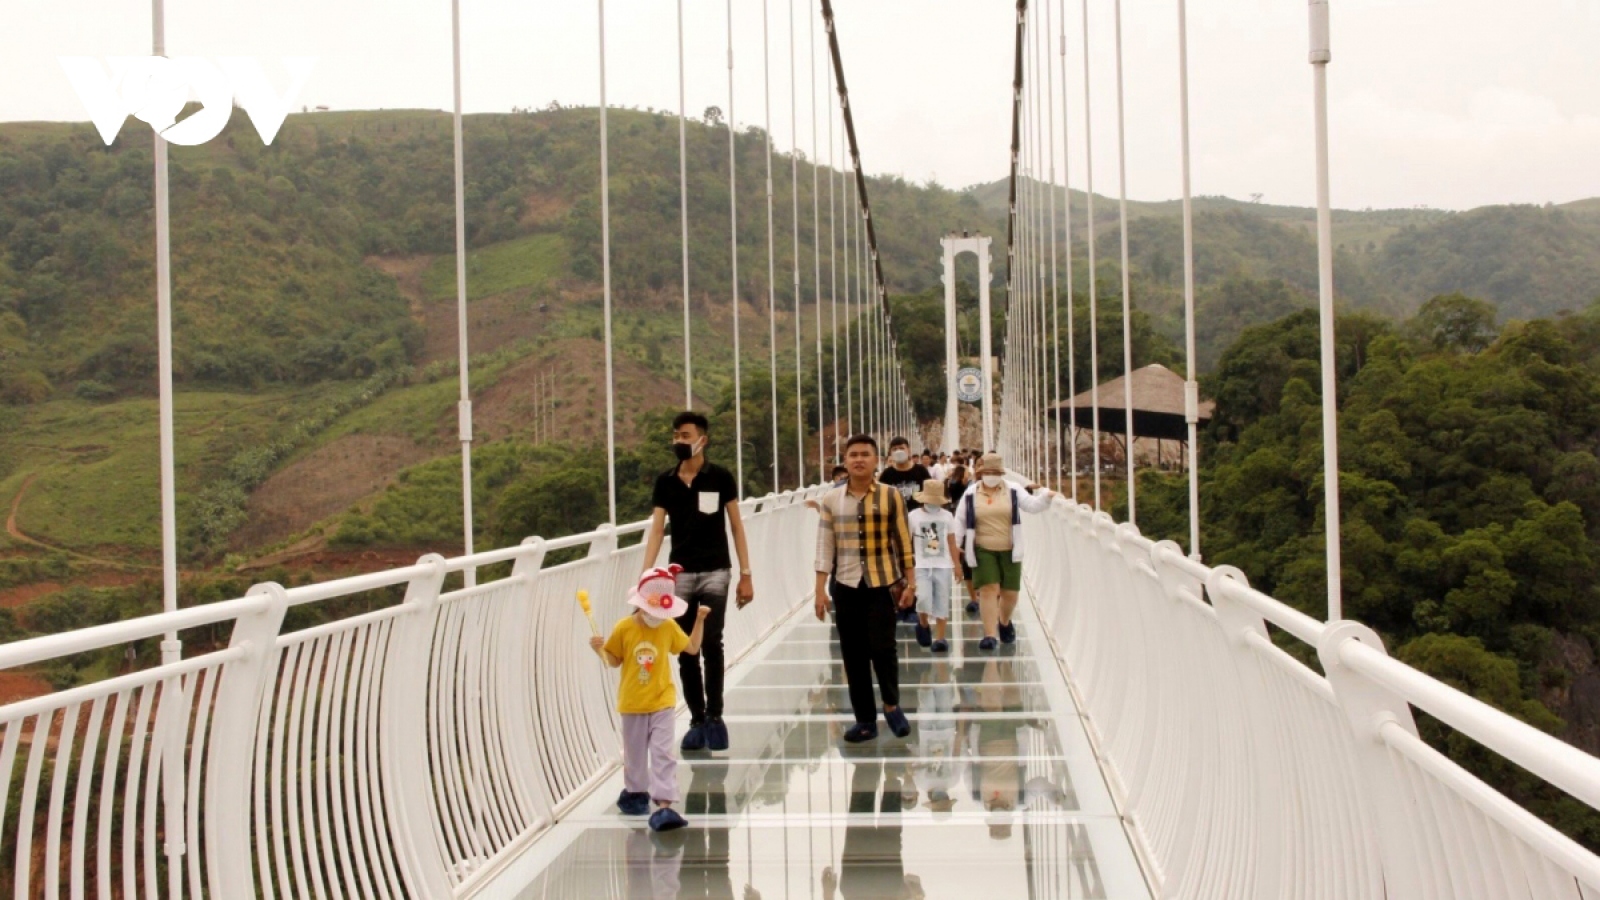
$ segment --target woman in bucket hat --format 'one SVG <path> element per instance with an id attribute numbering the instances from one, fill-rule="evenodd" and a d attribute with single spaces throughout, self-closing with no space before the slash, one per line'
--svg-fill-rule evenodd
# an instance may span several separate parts
<path id="1" fill-rule="evenodd" d="M 978 466 L 980 481 L 963 495 L 955 513 L 957 537 L 963 547 L 966 560 L 973 570 L 973 589 L 977 591 L 985 634 L 978 647 L 983 650 L 994 650 L 998 642 L 1013 643 L 1017 637 L 1012 618 L 1020 592 L 1023 555 L 1022 512 L 1037 513 L 1048 508 L 1054 492 L 1029 483 L 1024 490 L 1006 483 L 1003 459 L 997 452 L 983 454 Z"/>

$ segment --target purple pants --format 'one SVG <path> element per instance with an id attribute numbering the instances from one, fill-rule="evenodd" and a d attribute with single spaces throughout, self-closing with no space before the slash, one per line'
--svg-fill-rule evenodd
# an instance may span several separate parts
<path id="1" fill-rule="evenodd" d="M 624 789 L 630 792 L 648 792 L 652 800 L 673 804 L 679 799 L 676 773 L 677 759 L 675 744 L 675 711 L 671 708 L 647 714 L 620 714 L 624 762 Z"/>

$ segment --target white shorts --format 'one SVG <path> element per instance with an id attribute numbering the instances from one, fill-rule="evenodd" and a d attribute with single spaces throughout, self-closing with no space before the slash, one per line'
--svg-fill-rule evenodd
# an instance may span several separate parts
<path id="1" fill-rule="evenodd" d="M 917 611 L 933 618 L 946 620 L 950 619 L 953 584 L 953 570 L 949 568 L 917 568 L 916 573 Z"/>

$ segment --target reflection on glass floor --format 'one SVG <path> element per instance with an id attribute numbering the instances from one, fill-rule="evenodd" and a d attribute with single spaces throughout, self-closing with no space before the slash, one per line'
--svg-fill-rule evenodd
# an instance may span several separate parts
<path id="1" fill-rule="evenodd" d="M 624 817 L 610 804 L 621 784 L 606 783 L 479 896 L 529 898 L 864 898 L 1145 898 L 1149 895 L 1059 671 L 1049 658 L 1035 659 L 1033 647 L 1048 648 L 1036 636 L 1027 609 L 1018 609 L 1020 641 L 995 652 L 979 651 L 977 622 L 955 623 L 949 653 L 934 655 L 916 644 L 910 626 L 901 626 L 901 700 L 913 727 L 907 739 L 894 739 L 880 721 L 880 739 L 855 747 L 840 740 L 852 719 L 832 627 L 807 618 L 791 622 L 730 675 L 726 712 L 732 748 L 726 753 L 685 753 L 678 772 L 688 830 L 653 836 L 641 820 Z"/>

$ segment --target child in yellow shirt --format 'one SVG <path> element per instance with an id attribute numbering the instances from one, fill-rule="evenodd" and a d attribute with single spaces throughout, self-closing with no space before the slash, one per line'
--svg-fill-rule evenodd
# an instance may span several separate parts
<path id="1" fill-rule="evenodd" d="M 699 654 L 705 620 L 712 610 L 702 604 L 691 633 L 687 636 L 675 620 L 687 610 L 687 602 L 673 594 L 680 565 L 647 570 L 627 597 L 634 613 L 617 622 L 607 640 L 594 635 L 589 644 L 609 667 L 622 668 L 617 709 L 621 715 L 624 762 L 624 788 L 616 804 L 625 815 L 644 815 L 653 799 L 657 807 L 648 822 L 653 831 L 667 831 L 687 826 L 686 820 L 671 807 L 678 799 L 676 771 L 675 712 L 677 697 L 670 659 L 680 653 Z"/>

